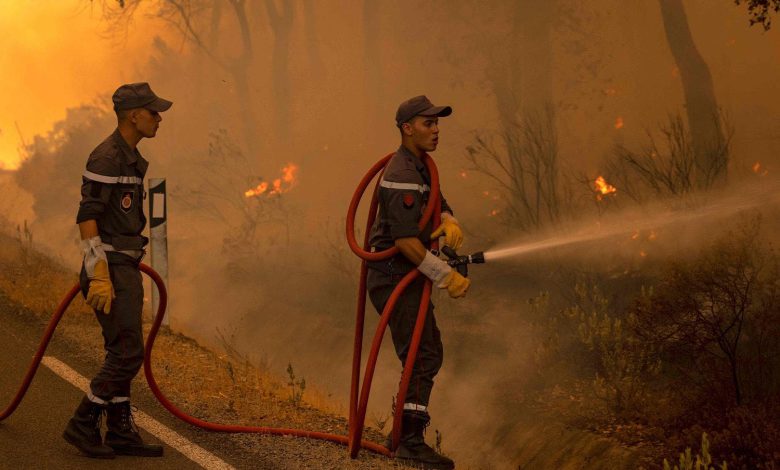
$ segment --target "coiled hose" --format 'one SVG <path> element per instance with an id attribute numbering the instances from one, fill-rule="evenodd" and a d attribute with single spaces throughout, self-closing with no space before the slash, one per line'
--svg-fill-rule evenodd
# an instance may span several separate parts
<path id="1" fill-rule="evenodd" d="M 414 269 L 403 278 L 391 295 L 381 316 L 371 347 L 361 390 L 359 388 L 366 296 L 367 261 L 376 261 L 386 259 L 398 253 L 398 249 L 394 247 L 385 251 L 373 253 L 369 251 L 368 240 L 370 229 L 375 219 L 378 206 L 377 194 L 378 182 L 374 189 L 362 249 L 355 240 L 354 222 L 359 202 L 372 179 L 382 172 L 392 153 L 375 164 L 361 181 L 351 200 L 347 217 L 346 234 L 350 249 L 362 259 L 354 345 L 350 394 L 349 432 L 347 436 L 298 429 L 219 424 L 202 420 L 189 415 L 174 405 L 161 390 L 153 374 L 152 357 L 154 342 L 162 322 L 167 304 L 167 290 L 160 275 L 146 264 L 139 264 L 139 270 L 148 275 L 158 288 L 160 300 L 156 314 L 145 344 L 144 373 L 150 389 L 161 404 L 176 417 L 189 424 L 214 432 L 286 435 L 331 441 L 348 446 L 350 456 L 355 459 L 362 448 L 390 457 L 399 442 L 403 401 L 407 391 L 424 324 L 431 292 L 431 281 L 426 281 L 410 348 L 404 368 L 397 397 L 392 434 L 392 450 L 379 444 L 361 439 L 372 381 L 380 346 L 392 311 L 399 297 L 407 286 L 421 273 Z M 49 321 L 32 361 L 14 398 L 0 414 L 0 423 L 13 414 L 25 395 L 34 377 L 55 330 L 67 308 L 80 291 L 78 282 L 66 294 Z M 422 229 L 433 216 L 435 227 L 440 223 L 440 206 L 438 172 L 432 159 L 426 154 L 423 159 L 431 175 L 431 197 L 418 226 Z M 433 249 L 438 246 L 434 240 Z"/>

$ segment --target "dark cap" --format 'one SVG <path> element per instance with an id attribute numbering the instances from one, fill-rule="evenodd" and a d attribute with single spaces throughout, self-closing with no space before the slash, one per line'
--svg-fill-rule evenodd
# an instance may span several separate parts
<path id="1" fill-rule="evenodd" d="M 434 106 L 426 96 L 421 95 L 408 99 L 399 105 L 396 115 L 396 124 L 399 128 L 404 123 L 409 121 L 416 116 L 420 115 L 425 116 L 431 116 L 444 117 L 449 116 L 452 112 L 451 106 Z"/>
<path id="2" fill-rule="evenodd" d="M 163 112 L 167 110 L 172 106 L 173 102 L 158 97 L 151 89 L 148 83 L 144 82 L 137 83 L 125 84 L 119 87 L 114 93 L 112 97 L 115 111 L 132 109 L 137 108 L 145 108 L 152 111 L 159 112 Z"/>

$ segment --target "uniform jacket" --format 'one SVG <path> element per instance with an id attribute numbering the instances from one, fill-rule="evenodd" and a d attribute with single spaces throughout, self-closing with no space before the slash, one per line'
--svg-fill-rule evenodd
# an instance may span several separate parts
<path id="1" fill-rule="evenodd" d="M 82 178 L 81 200 L 77 216 L 77 223 L 92 219 L 96 220 L 99 233 L 103 243 L 111 245 L 117 250 L 142 250 L 149 240 L 141 234 L 147 222 L 141 206 L 145 197 L 143 181 L 149 162 L 136 150 L 132 150 L 117 130 L 96 147 L 88 158 Z"/>
<path id="2" fill-rule="evenodd" d="M 430 175 L 427 168 L 420 158 L 401 145 L 388 162 L 379 186 L 379 213 L 371 230 L 370 245 L 378 252 L 393 246 L 396 239 L 400 238 L 417 236 L 426 247 L 430 245 L 430 236 L 432 232 L 432 219 L 421 232 L 418 224 L 427 204 L 430 194 Z M 444 197 L 441 196 L 441 210 L 452 213 L 451 208 Z"/>

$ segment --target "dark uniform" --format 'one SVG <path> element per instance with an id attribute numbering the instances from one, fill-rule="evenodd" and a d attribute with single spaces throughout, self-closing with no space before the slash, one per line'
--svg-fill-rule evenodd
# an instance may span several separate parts
<path id="1" fill-rule="evenodd" d="M 138 151 L 130 148 L 117 129 L 90 154 L 82 180 L 81 201 L 77 216 L 77 224 L 89 220 L 96 220 L 100 237 L 108 260 L 111 280 L 116 295 L 110 313 L 95 312 L 102 329 L 107 354 L 102 368 L 90 383 L 92 395 L 107 401 L 115 397 L 129 397 L 131 382 L 143 364 L 142 310 L 144 296 L 141 275 L 138 267 L 149 239 L 141 235 L 147 222 L 141 207 L 145 195 L 142 182 L 149 164 Z M 82 291 L 85 296 L 90 285 L 83 264 L 80 279 Z"/>
<path id="2" fill-rule="evenodd" d="M 418 225 L 430 195 L 430 175 L 422 160 L 402 145 L 387 164 L 379 189 L 379 214 L 371 230 L 370 245 L 374 251 L 380 251 L 393 247 L 395 239 L 417 236 L 426 248 L 430 247 L 433 220 L 420 232 Z M 442 364 L 443 356 L 443 346 L 433 311 L 434 305 L 429 301 L 425 325 L 405 401 L 405 408 L 423 411 L 427 409 L 434 379 Z M 398 300 L 389 321 L 393 342 L 399 358 L 404 365 L 409 350 L 426 277 L 420 275 L 404 292 Z M 368 263 L 367 287 L 372 304 L 380 314 L 394 289 L 401 279 L 416 266 L 400 253 L 387 260 Z M 451 209 L 442 195 L 441 200 L 441 211 L 453 213 Z"/>

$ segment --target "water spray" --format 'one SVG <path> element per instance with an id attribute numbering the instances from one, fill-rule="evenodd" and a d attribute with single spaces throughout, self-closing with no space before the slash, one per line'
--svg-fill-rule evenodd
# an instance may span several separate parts
<path id="1" fill-rule="evenodd" d="M 677 211 L 673 210 L 653 211 L 647 207 L 637 220 L 630 220 L 624 213 L 614 225 L 601 220 L 594 225 L 587 225 L 571 233 L 538 240 L 531 240 L 493 248 L 480 253 L 486 260 L 491 262 L 502 259 L 518 257 L 544 251 L 626 236 L 643 231 L 657 230 L 672 226 L 686 226 L 692 224 L 700 225 L 707 221 L 731 218 L 742 212 L 757 208 L 780 203 L 780 181 L 764 181 L 763 185 L 755 185 L 742 190 L 737 194 L 718 198 L 698 207 Z"/>

